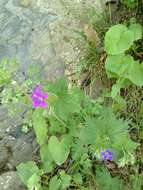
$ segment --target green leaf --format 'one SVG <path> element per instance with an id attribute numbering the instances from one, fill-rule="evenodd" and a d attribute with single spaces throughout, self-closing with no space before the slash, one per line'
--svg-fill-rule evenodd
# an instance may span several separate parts
<path id="1" fill-rule="evenodd" d="M 129 134 L 128 135 L 127 131 L 125 132 L 120 134 L 120 136 L 115 142 L 114 140 L 114 144 L 113 146 L 116 150 L 120 150 L 123 149 L 127 151 L 125 152 L 133 153 L 133 152 L 137 147 L 139 144 L 131 140 Z"/>
<path id="2" fill-rule="evenodd" d="M 67 144 L 67 138 L 63 137 L 61 141 L 58 140 L 56 136 L 51 136 L 49 140 L 49 145 L 48 143 L 49 150 L 53 158 L 56 163 L 56 164 L 60 165 L 64 163 L 66 160 L 69 154 L 69 144 Z"/>
<path id="3" fill-rule="evenodd" d="M 111 96 L 113 99 L 117 96 L 120 91 L 121 87 L 118 83 L 117 83 L 113 85 L 112 88 L 111 92 Z"/>
<path id="4" fill-rule="evenodd" d="M 73 89 L 69 91 L 67 87 L 67 82 L 66 78 L 61 78 L 52 83 L 47 85 L 46 88 L 46 90 L 55 95 L 55 99 L 53 95 L 52 98 L 52 99 L 46 101 L 49 103 L 53 110 L 56 115 L 61 119 L 65 121 L 67 121 L 71 114 L 76 113 L 80 113 L 81 109 L 81 101 L 83 98 L 83 93 L 79 90 L 77 88 L 73 88 Z"/>
<path id="5" fill-rule="evenodd" d="M 61 185 L 61 180 L 57 178 L 59 177 L 55 176 L 51 178 L 49 186 L 49 190 L 59 190 Z"/>
<path id="6" fill-rule="evenodd" d="M 49 92 L 49 89 L 48 91 L 48 99 L 45 101 L 50 105 L 51 105 L 58 100 L 58 96 L 56 94 Z"/>
<path id="7" fill-rule="evenodd" d="M 40 151 L 41 158 L 43 166 L 44 171 L 47 172 L 51 172 L 52 171 L 54 166 L 53 159 L 49 150 L 48 145 L 49 144 L 45 144 L 41 146 Z"/>
<path id="8" fill-rule="evenodd" d="M 129 55 L 122 54 L 118 55 L 109 55 L 106 60 L 105 67 L 106 70 L 109 77 L 121 78 L 121 77 L 125 78 L 125 74 L 127 73 L 128 69 L 130 66 L 134 61 L 132 57 Z"/>
<path id="9" fill-rule="evenodd" d="M 34 174 L 30 177 L 28 181 L 28 185 L 27 185 L 29 190 L 33 189 L 34 188 L 38 190 L 41 190 L 40 180 L 40 176 L 35 173 L 36 174 Z"/>
<path id="10" fill-rule="evenodd" d="M 84 155 L 85 154 L 87 150 L 84 148 L 80 141 L 76 142 L 78 143 L 73 144 L 71 151 L 72 153 L 72 158 L 73 160 L 78 162 L 81 158 L 83 154 Z"/>
<path id="11" fill-rule="evenodd" d="M 48 131 L 46 121 L 44 117 L 42 116 L 43 110 L 42 108 L 37 108 L 34 112 L 32 117 L 34 130 L 36 134 L 37 140 L 40 146 L 41 145 L 42 145 L 46 143 L 47 139 L 47 133 Z"/>
<path id="12" fill-rule="evenodd" d="M 60 173 L 60 177 L 62 186 L 62 189 L 65 189 L 69 187 L 70 186 L 71 176 L 65 173 L 65 171 L 61 171 Z"/>
<path id="13" fill-rule="evenodd" d="M 79 173 L 75 174 L 74 173 L 73 180 L 76 184 L 81 184 L 79 185 L 83 184 L 83 182 L 82 175 Z"/>
<path id="14" fill-rule="evenodd" d="M 47 87 L 46 85 L 44 89 L 46 89 L 44 90 L 51 92 L 49 93 L 54 94 L 59 97 L 60 97 L 64 96 L 67 92 L 68 88 L 67 83 L 67 79 L 66 77 L 62 77 L 52 82 L 50 81 L 51 82 L 47 82 Z"/>
<path id="15" fill-rule="evenodd" d="M 48 118 L 50 122 L 50 126 L 49 131 L 52 135 L 58 134 L 56 133 L 61 133 L 61 134 L 65 133 L 66 129 L 64 125 L 55 117 L 52 115 L 51 114 Z"/>
<path id="16" fill-rule="evenodd" d="M 126 81 L 125 79 L 121 80 L 120 79 L 112 86 L 111 95 L 111 96 L 114 101 L 112 105 L 112 108 L 117 111 L 118 110 L 125 110 L 126 108 L 126 102 L 120 95 L 120 89 L 124 87 L 125 86 L 126 88 Z"/>
<path id="17" fill-rule="evenodd" d="M 124 189 L 123 181 L 117 177 L 112 178 L 109 172 L 103 168 L 98 168 L 96 171 L 96 180 L 99 186 L 102 190 L 120 190 Z"/>
<path id="18" fill-rule="evenodd" d="M 114 97 L 114 101 L 115 101 L 112 106 L 112 107 L 115 111 L 120 110 L 125 110 L 127 105 L 126 106 L 126 102 L 120 95 L 116 95 L 118 96 Z"/>
<path id="19" fill-rule="evenodd" d="M 0 87 L 4 85 L 10 84 L 11 80 L 11 77 L 9 73 L 4 69 L 0 67 Z"/>
<path id="20" fill-rule="evenodd" d="M 29 179 L 33 174 L 37 174 L 39 173 L 39 169 L 36 165 L 35 162 L 31 161 L 30 161 L 26 163 L 21 163 L 18 167 L 17 165 L 17 170 L 18 174 L 25 185 L 27 185 Z"/>
<path id="21" fill-rule="evenodd" d="M 79 138 L 82 143 L 85 144 L 90 144 L 95 143 L 97 134 L 97 129 L 95 125 L 93 120 L 95 120 L 91 118 L 87 118 L 86 121 L 86 126 L 82 128 L 79 134 Z"/>
<path id="22" fill-rule="evenodd" d="M 129 163 L 133 165 L 135 162 L 135 155 L 131 153 L 127 152 L 124 152 L 124 156 L 120 159 L 119 159 L 118 163 L 118 167 L 123 167 L 127 164 L 129 164 Z"/>
<path id="23" fill-rule="evenodd" d="M 56 101 L 53 105 L 54 111 L 58 117 L 59 116 L 62 119 L 66 121 L 68 120 L 68 118 L 72 115 L 70 114 L 76 113 L 80 113 L 81 109 L 81 103 L 79 95 L 78 97 L 78 92 L 72 92 L 68 92 L 64 95 L 59 97 L 58 101 Z"/>
<path id="24" fill-rule="evenodd" d="M 133 61 L 128 70 L 128 72 L 127 76 L 130 81 L 131 79 L 131 82 L 138 86 L 141 86 L 139 87 L 143 86 L 143 61 L 141 64 L 137 61 Z"/>
<path id="25" fill-rule="evenodd" d="M 128 30 L 128 28 L 126 26 L 121 24 L 116 24 L 118 25 L 115 25 L 109 28 L 110 29 L 106 32 L 105 39 L 105 50 L 106 50 L 108 54 L 115 55 L 123 53 L 124 51 L 130 48 L 133 43 L 134 39 L 134 35 L 132 31 Z"/>
<path id="26" fill-rule="evenodd" d="M 137 0 L 123 0 L 123 3 L 129 8 L 134 9 L 138 4 Z"/>
<path id="27" fill-rule="evenodd" d="M 138 174 L 137 171 L 135 175 L 131 175 L 130 178 L 130 182 L 132 186 L 131 189 L 134 190 L 142 190 L 143 174 Z"/>
<path id="28" fill-rule="evenodd" d="M 137 23 L 134 23 L 130 25 L 129 28 L 133 33 L 134 35 L 134 41 L 137 40 L 141 39 L 142 37 L 142 35 L 143 29 L 141 25 Z"/>
<path id="29" fill-rule="evenodd" d="M 107 73 L 109 77 L 113 77 L 122 79 L 124 82 L 127 78 L 129 82 L 129 79 L 132 83 L 138 86 L 143 86 L 143 63 L 140 64 L 139 61 L 134 61 L 133 57 L 129 55 L 122 54 L 120 55 L 109 55 L 106 60 L 106 64 L 105 66 Z M 118 88 L 114 89 L 114 94 L 116 89 L 117 91 L 117 89 Z M 121 86 L 122 88 L 122 85 Z"/>
<path id="30" fill-rule="evenodd" d="M 86 154 L 82 156 L 80 163 L 83 167 L 84 172 L 89 172 L 90 171 L 92 166 L 92 162 L 89 158 L 88 153 L 86 156 Z"/>

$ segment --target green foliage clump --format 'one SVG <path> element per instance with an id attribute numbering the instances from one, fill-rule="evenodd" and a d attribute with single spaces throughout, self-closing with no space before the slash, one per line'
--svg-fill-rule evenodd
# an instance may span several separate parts
<path id="1" fill-rule="evenodd" d="M 37 108 L 32 115 L 33 125 L 40 148 L 41 164 L 33 175 L 33 169 L 37 168 L 37 166 L 29 167 L 29 163 L 22 164 L 17 167 L 19 175 L 27 185 L 27 187 L 31 187 L 31 184 L 39 189 L 43 188 L 40 181 L 46 173 L 50 174 L 56 170 L 56 168 L 63 166 L 69 167 L 58 174 L 53 175 L 52 178 L 48 179 L 49 183 L 45 182 L 46 183 L 45 187 L 49 186 L 49 189 L 65 189 L 73 185 L 80 186 L 82 187 L 83 183 L 82 178 L 88 177 L 88 175 L 92 175 L 92 158 L 96 159 L 100 162 L 102 160 L 101 151 L 110 147 L 114 154 L 114 160 L 119 166 L 123 166 L 126 164 L 134 162 L 134 152 L 138 144 L 131 140 L 128 132 L 130 124 L 122 119 L 117 119 L 111 108 L 109 108 L 87 97 L 79 90 L 75 88 L 68 90 L 66 80 L 62 79 L 56 81 L 52 84 L 46 84 L 45 89 L 49 89 L 49 98 L 47 101 L 49 105 L 48 110 L 44 110 L 41 108 Z M 113 179 L 110 176 L 113 187 L 117 183 L 120 187 L 120 181 Z M 28 172 L 21 172 L 23 166 L 31 170 Z M 56 103 L 60 102 L 61 110 L 64 114 L 60 114 L 60 107 L 57 107 Z M 72 160 L 71 165 L 66 166 L 67 160 Z M 69 102 L 64 101 L 67 99 L 72 98 Z M 100 178 L 98 183 L 102 186 Z M 76 109 L 72 106 L 76 104 L 77 108 Z M 77 180 L 74 176 L 78 176 Z M 35 163 L 31 162 L 34 166 Z M 71 103 L 73 104 L 70 108 Z"/>
<path id="2" fill-rule="evenodd" d="M 106 50 L 108 54 L 105 65 L 105 68 L 109 78 L 115 78 L 117 79 L 116 83 L 112 87 L 111 97 L 119 103 L 121 103 L 121 98 L 119 95 L 121 87 L 122 88 L 128 87 L 130 84 L 134 84 L 138 86 L 143 86 L 143 62 L 140 63 L 140 61 L 136 60 L 130 55 L 126 51 L 133 48 L 134 42 L 142 38 L 142 26 L 139 24 L 135 23 L 131 23 L 129 27 L 128 28 L 124 25 L 122 24 L 118 24 L 114 26 L 111 27 L 107 32 L 105 36 L 105 50 Z"/>
<path id="3" fill-rule="evenodd" d="M 140 24 L 132 23 L 128 28 L 124 25 L 122 24 L 118 24 L 111 27 L 110 27 L 105 36 L 105 50 L 106 50 L 108 54 L 113 55 L 117 55 L 125 52 L 125 50 L 128 50 L 133 44 L 133 42 L 139 39 L 141 39 L 142 35 L 142 26 Z"/>
<path id="4" fill-rule="evenodd" d="M 123 4 L 127 6 L 127 8 L 133 9 L 137 7 L 138 3 L 138 0 L 123 0 Z"/>
<path id="5" fill-rule="evenodd" d="M 96 172 L 97 179 L 97 183 L 99 184 L 100 189 L 105 190 L 120 190 L 124 189 L 124 185 L 122 180 L 117 177 L 112 178 L 109 172 L 105 170 L 107 169 L 104 168 L 98 168 Z"/>

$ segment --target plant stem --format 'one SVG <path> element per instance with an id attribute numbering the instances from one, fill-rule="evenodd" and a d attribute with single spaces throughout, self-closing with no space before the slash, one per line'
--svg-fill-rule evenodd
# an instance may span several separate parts
<path id="1" fill-rule="evenodd" d="M 66 128 L 67 126 L 67 124 L 60 119 L 55 113 L 54 116 L 60 123 L 62 123 Z"/>

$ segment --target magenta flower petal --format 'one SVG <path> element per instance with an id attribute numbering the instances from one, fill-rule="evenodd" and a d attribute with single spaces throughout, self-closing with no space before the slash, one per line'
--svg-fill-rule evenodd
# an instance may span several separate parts
<path id="1" fill-rule="evenodd" d="M 33 105 L 36 109 L 36 107 L 40 106 L 44 108 L 46 108 L 48 105 L 45 100 L 48 98 L 48 94 L 46 91 L 45 94 L 42 90 L 42 86 L 40 85 L 38 85 L 35 89 L 33 93 L 31 99 L 32 97 L 33 103 Z"/>
<path id="2" fill-rule="evenodd" d="M 33 102 L 34 109 L 35 107 L 36 109 L 39 105 L 39 100 L 38 102 L 37 100 Z"/>
<path id="3" fill-rule="evenodd" d="M 43 86 L 39 85 L 34 89 L 34 94 L 38 94 L 38 95 L 42 93 L 42 87 Z"/>
<path id="4" fill-rule="evenodd" d="M 43 98 L 46 99 L 48 98 L 48 93 L 47 92 L 43 94 Z"/>
<path id="5" fill-rule="evenodd" d="M 43 86 L 39 85 L 35 87 L 37 88 L 34 89 L 34 92 L 41 92 L 42 91 L 42 87 Z"/>
<path id="6" fill-rule="evenodd" d="M 40 103 L 40 105 L 41 107 L 45 108 L 49 105 L 47 103 L 43 101 L 43 102 Z"/>

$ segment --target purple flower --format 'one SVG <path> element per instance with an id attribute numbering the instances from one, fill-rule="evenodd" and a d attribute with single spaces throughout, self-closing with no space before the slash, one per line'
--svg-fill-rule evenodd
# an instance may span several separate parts
<path id="1" fill-rule="evenodd" d="M 42 86 L 40 85 L 38 85 L 35 89 L 32 95 L 33 104 L 34 108 L 38 108 L 36 107 L 40 106 L 44 108 L 45 108 L 49 105 L 46 103 L 46 99 L 48 98 L 48 94 L 46 91 L 45 94 L 42 90 Z"/>
<path id="2" fill-rule="evenodd" d="M 101 152 L 101 154 L 103 158 L 103 160 L 108 160 L 113 161 L 113 152 L 112 152 L 108 149 L 106 150 Z"/>

